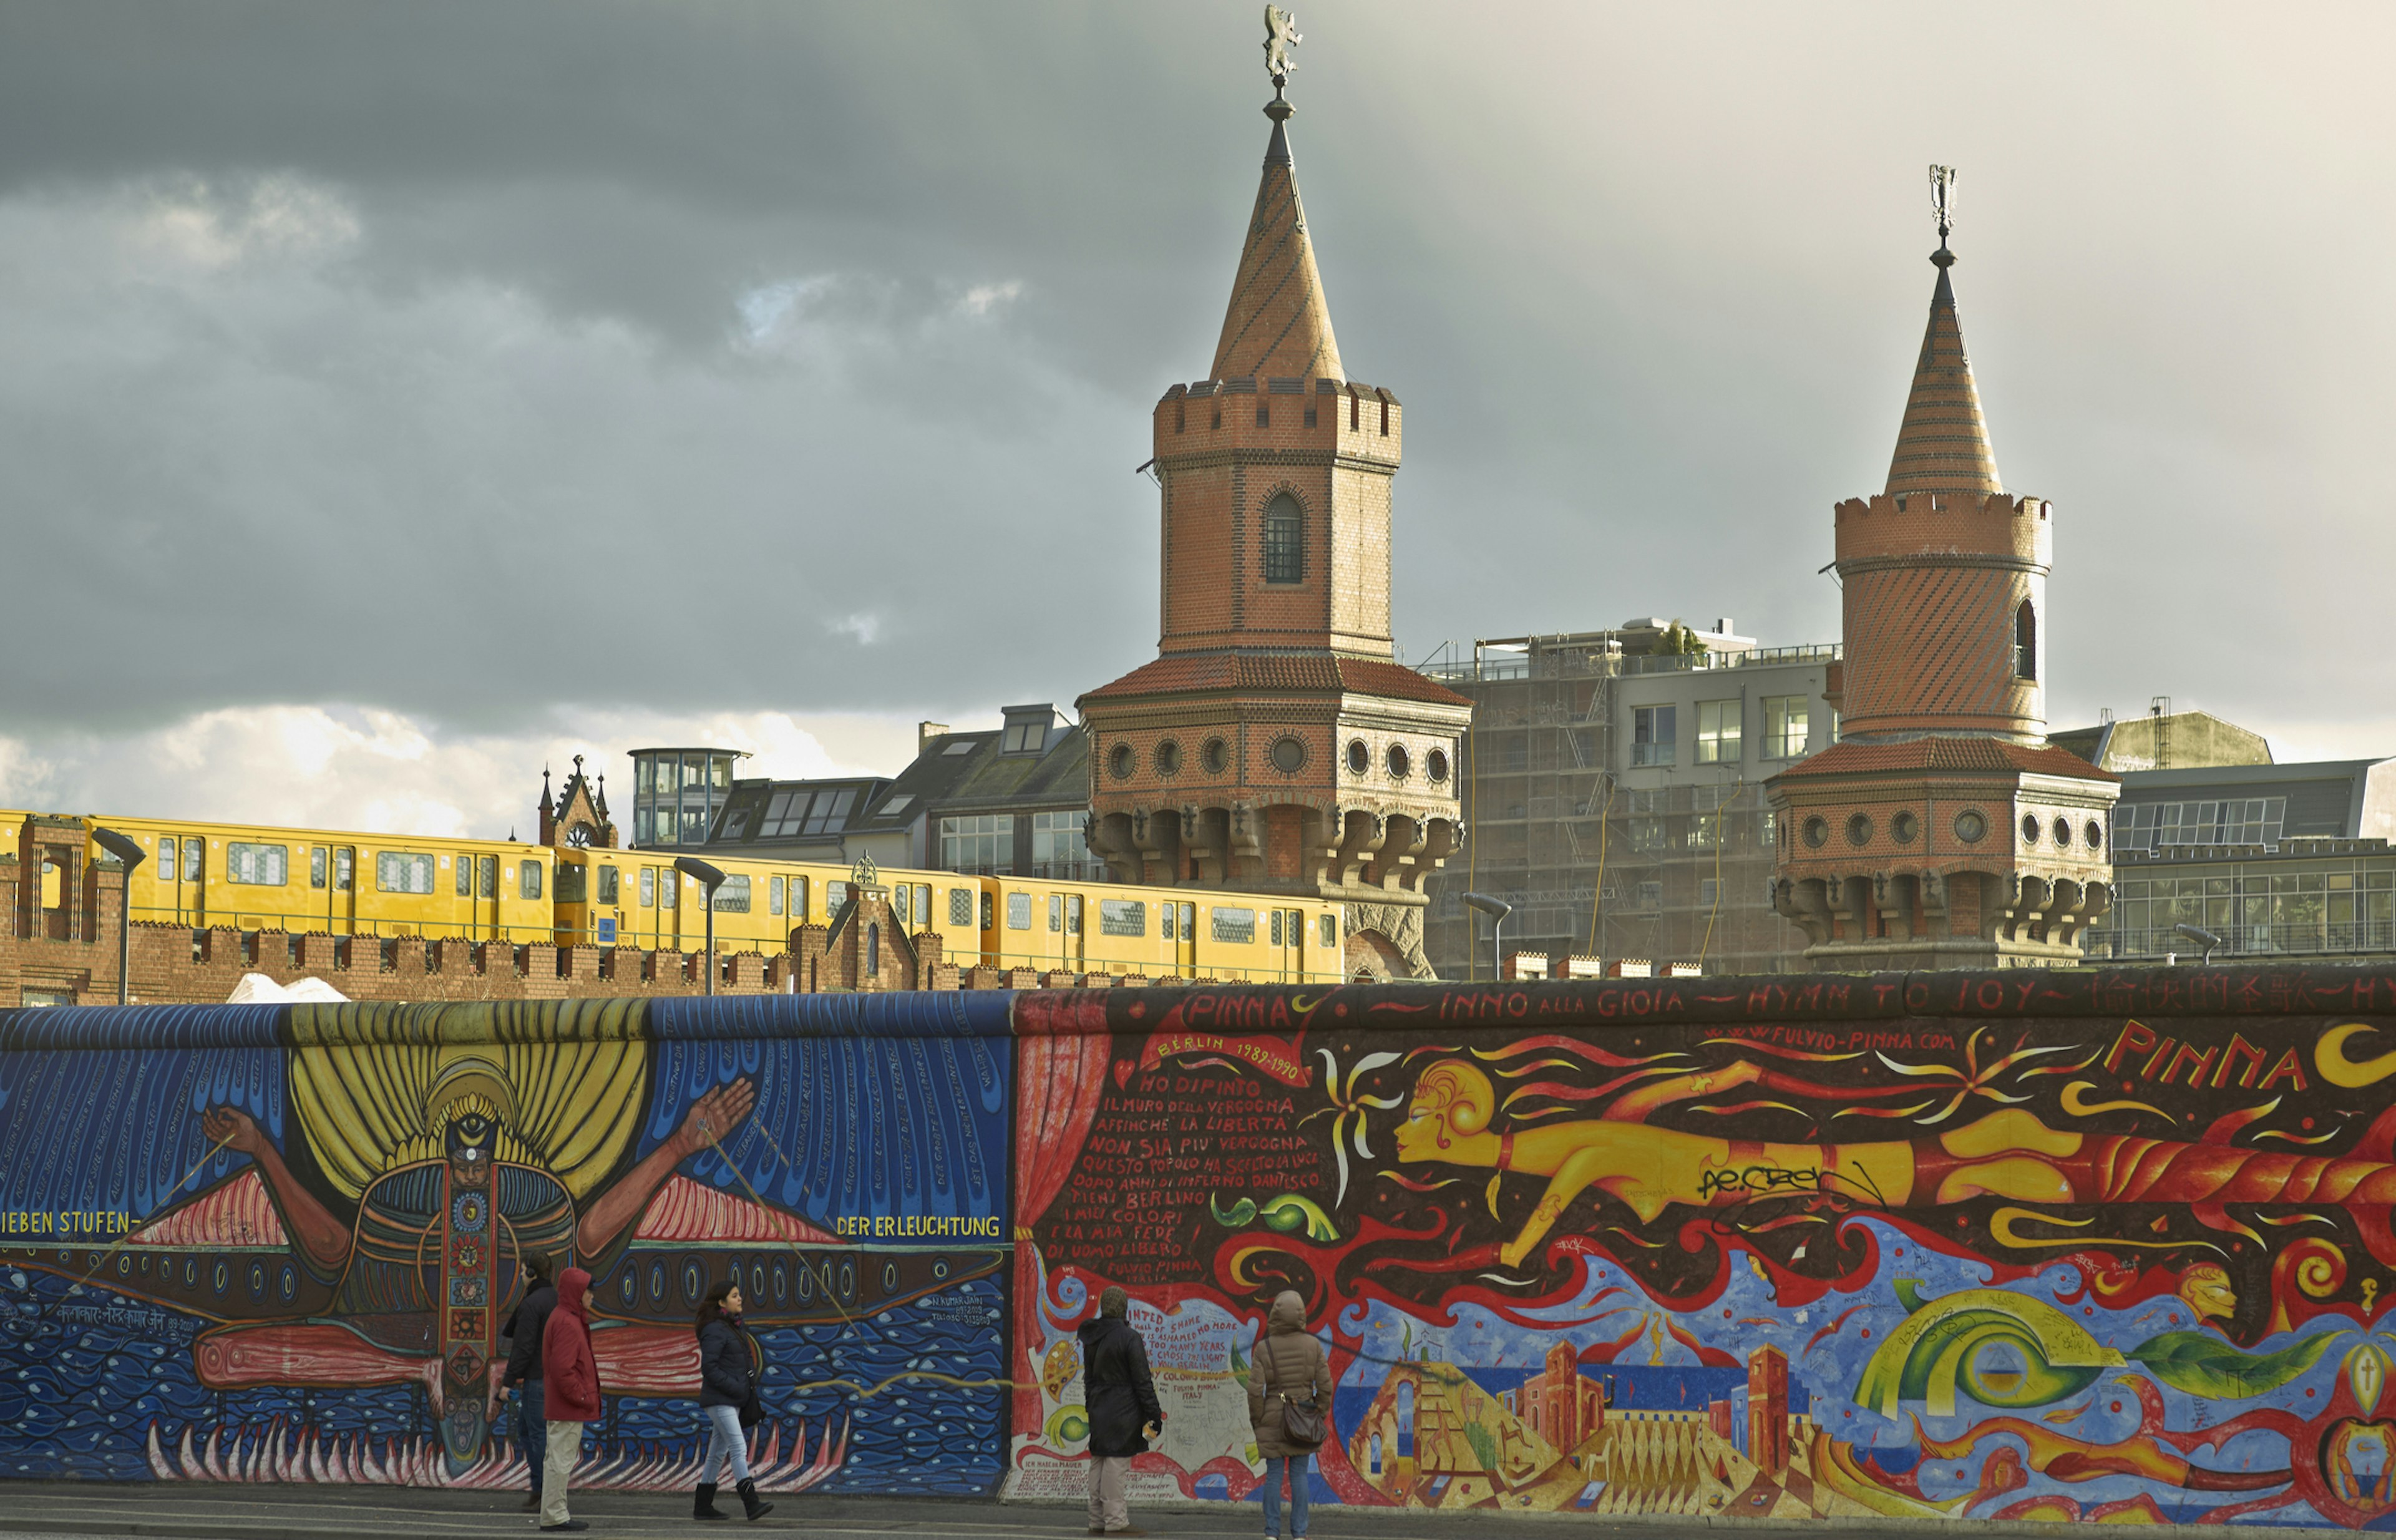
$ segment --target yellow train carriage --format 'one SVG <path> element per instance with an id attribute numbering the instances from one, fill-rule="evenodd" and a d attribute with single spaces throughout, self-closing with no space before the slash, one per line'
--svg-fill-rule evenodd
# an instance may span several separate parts
<path id="1" fill-rule="evenodd" d="M 693 951 L 705 944 L 708 917 L 699 883 L 676 871 L 671 853 L 594 849 L 562 851 L 555 916 L 560 943 Z M 789 944 L 790 933 L 803 924 L 830 924 L 846 899 L 854 873 L 841 865 L 720 857 L 710 852 L 704 858 L 725 874 L 713 897 L 715 944 L 720 951 L 779 951 Z M 978 880 L 936 872 L 886 872 L 876 880 L 888 888 L 895 917 L 907 933 L 938 932 L 948 958 L 971 967 L 980 952 Z"/>
<path id="2" fill-rule="evenodd" d="M 978 878 L 988 898 L 982 912 L 981 949 L 986 964 L 1011 969 L 1286 982 L 1338 982 L 1343 973 L 1338 904 L 1222 892 L 1005 877 Z"/>
<path id="3" fill-rule="evenodd" d="M 92 821 L 128 836 L 152 853 L 134 873 L 128 915 L 136 923 L 350 936 L 452 937 L 523 942 L 547 940 L 552 929 L 552 851 L 518 843 L 424 838 L 178 820 L 108 817 Z"/>

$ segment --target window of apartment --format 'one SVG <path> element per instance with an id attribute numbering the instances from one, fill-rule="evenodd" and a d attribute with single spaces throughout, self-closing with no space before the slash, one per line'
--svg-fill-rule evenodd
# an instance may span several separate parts
<path id="1" fill-rule="evenodd" d="M 1759 816 L 1758 826 L 1761 845 L 1767 849 L 1774 848 L 1777 843 L 1777 811 L 1767 809 Z"/>
<path id="2" fill-rule="evenodd" d="M 1045 747 L 1047 724 L 1034 719 L 1019 719 L 1006 724 L 1003 733 L 1002 752 L 1008 754 L 1037 752 Z"/>
<path id="3" fill-rule="evenodd" d="M 2287 799 L 2283 797 L 2205 802 L 2131 803 L 2120 806 L 2115 816 L 2114 851 L 2151 852 L 2161 847 L 2247 844 L 2275 846 L 2282 841 Z"/>
<path id="4" fill-rule="evenodd" d="M 1012 872 L 1014 821 L 1012 815 L 983 815 L 940 818 L 940 865 L 948 870 L 1003 873 Z"/>
<path id="5" fill-rule="evenodd" d="M 1808 731 L 1808 697 L 1801 696 L 1766 697 L 1763 700 L 1764 729 L 1763 756 L 1767 759 L 1801 759 L 1807 751 Z"/>
<path id="6" fill-rule="evenodd" d="M 1738 763 L 1741 757 L 1742 702 L 1736 698 L 1698 703 L 1697 710 L 1697 763 Z"/>
<path id="7" fill-rule="evenodd" d="M 653 809 L 644 807 L 635 809 L 633 837 L 637 843 L 646 844 L 654 842 L 655 814 Z"/>
<path id="8" fill-rule="evenodd" d="M 751 877 L 745 874 L 728 874 L 716 889 L 712 907 L 716 912 L 745 913 L 751 912 L 752 901 Z"/>
<path id="9" fill-rule="evenodd" d="M 1074 869 L 1092 865 L 1096 859 L 1084 839 L 1084 814 L 1076 811 L 1032 814 L 1032 858 L 1036 874 L 1055 877 L 1078 875 Z"/>
<path id="10" fill-rule="evenodd" d="M 1304 580 L 1303 514 L 1298 500 L 1287 492 L 1280 492 L 1268 502 L 1263 520 L 1265 580 L 1269 583 L 1296 584 Z"/>
<path id="11" fill-rule="evenodd" d="M 1632 892 L 1632 908 L 1637 910 L 1646 911 L 1658 910 L 1662 905 L 1662 884 L 1659 880 L 1635 883 Z"/>
<path id="12" fill-rule="evenodd" d="M 377 887 L 379 892 L 428 896 L 433 891 L 434 857 L 429 854 L 380 852 L 377 855 Z"/>
<path id="13" fill-rule="evenodd" d="M 1099 902 L 1100 934 L 1104 936 L 1142 936 L 1147 933 L 1146 902 L 1136 900 L 1101 898 Z"/>
<path id="14" fill-rule="evenodd" d="M 281 886 L 287 882 L 288 851 L 286 845 L 234 842 L 228 844 L 226 869 L 229 880 L 233 883 Z"/>
<path id="15" fill-rule="evenodd" d="M 1676 763 L 1677 708 L 1670 705 L 1634 708 L 1632 761 L 1633 766 L 1670 765 Z"/>
<path id="16" fill-rule="evenodd" d="M 1716 879 L 1708 878 L 1699 880 L 1699 906 L 1710 909 L 1717 904 L 1719 894 L 1719 884 Z"/>

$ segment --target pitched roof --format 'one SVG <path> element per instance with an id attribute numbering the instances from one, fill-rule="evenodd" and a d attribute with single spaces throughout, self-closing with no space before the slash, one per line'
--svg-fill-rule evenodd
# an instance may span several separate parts
<path id="1" fill-rule="evenodd" d="M 1779 773 L 1775 778 L 1903 771 L 2017 772 L 2118 783 L 2120 776 L 2095 766 L 2070 750 L 2049 744 L 2028 746 L 1982 737 L 1925 737 L 1894 742 L 1849 741 L 1839 743 Z"/>
<path id="2" fill-rule="evenodd" d="M 1209 378 L 1217 379 L 1259 377 L 1345 378 L 1294 174 L 1284 122 L 1293 110 L 1278 100 L 1265 108 L 1273 124 L 1256 204 Z"/>
<path id="3" fill-rule="evenodd" d="M 1957 316 L 1949 271 L 1955 258 L 1943 246 L 1932 259 L 1938 268 L 1926 329 L 1885 487 L 1887 495 L 1938 492 L 1992 494 L 2003 491 Z"/>
<path id="4" fill-rule="evenodd" d="M 1329 691 L 1455 705 L 1470 705 L 1467 698 L 1415 670 L 1398 664 L 1321 654 L 1271 655 L 1203 653 L 1167 655 L 1084 696 L 1083 700 L 1211 691 Z"/>

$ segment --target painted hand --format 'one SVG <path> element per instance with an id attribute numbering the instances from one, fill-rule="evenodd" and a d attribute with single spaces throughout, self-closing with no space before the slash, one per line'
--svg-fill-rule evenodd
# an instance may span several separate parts
<path id="1" fill-rule="evenodd" d="M 233 1107 L 220 1106 L 208 1110 L 203 1117 L 203 1132 L 212 1142 L 220 1142 L 236 1151 L 255 1158 L 264 1147 L 264 1138 L 255 1121 L 247 1114 Z"/>
<path id="2" fill-rule="evenodd" d="M 695 1102 L 677 1131 L 676 1140 L 685 1154 L 694 1153 L 729 1137 L 753 1109 L 755 1098 L 754 1087 L 745 1079 L 709 1090 Z"/>

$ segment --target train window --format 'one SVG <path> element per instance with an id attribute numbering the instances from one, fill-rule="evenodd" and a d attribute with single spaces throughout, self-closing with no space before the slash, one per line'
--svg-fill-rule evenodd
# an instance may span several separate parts
<path id="1" fill-rule="evenodd" d="M 932 923 L 932 887 L 928 884 L 914 884 L 915 896 L 914 923 L 919 926 L 928 928 Z"/>
<path id="2" fill-rule="evenodd" d="M 347 892 L 353 890 L 354 885 L 354 852 L 347 847 L 335 852 L 333 886 L 336 891 Z M 191 864 L 188 858 L 190 853 L 187 848 L 187 873 Z"/>
<path id="3" fill-rule="evenodd" d="M 430 854 L 393 852 L 378 852 L 376 859 L 376 876 L 378 892 L 429 895 L 433 889 L 434 859 Z"/>
<path id="4" fill-rule="evenodd" d="M 1338 945 L 1338 917 L 1329 913 L 1324 913 L 1319 917 L 1320 944 L 1327 949 Z"/>
<path id="5" fill-rule="evenodd" d="M 1171 940 L 1177 939 L 1176 906 L 1170 902 L 1161 905 L 1161 935 L 1163 939 Z M 1102 935 L 1104 924 L 1104 907 L 1105 900 L 1101 900 Z"/>
<path id="6" fill-rule="evenodd" d="M 1273 909 L 1270 916 L 1270 944 L 1277 947 L 1285 944 L 1284 924 L 1284 911 Z"/>
<path id="7" fill-rule="evenodd" d="M 808 913 L 808 879 L 804 876 L 795 876 L 789 879 L 788 893 L 790 916 L 794 922 L 804 923 Z"/>
<path id="8" fill-rule="evenodd" d="M 1218 943 L 1252 944 L 1256 941 L 1256 912 L 1253 909 L 1215 906 L 1211 908 L 1212 937 Z"/>
<path id="9" fill-rule="evenodd" d="M 596 902 L 605 905 L 616 905 L 619 902 L 620 883 L 619 869 L 612 865 L 601 865 L 598 869 L 598 888 Z"/>
<path id="10" fill-rule="evenodd" d="M 1139 900 L 1100 898 L 1099 903 L 1100 933 L 1106 936 L 1141 936 L 1146 934 L 1146 903 Z M 1171 905 L 1165 905 L 1165 912 L 1170 916 Z"/>
<path id="11" fill-rule="evenodd" d="M 890 905 L 894 920 L 902 926 L 910 923 L 912 907 L 912 889 L 910 884 L 902 883 L 894 885 L 891 891 Z"/>
<path id="12" fill-rule="evenodd" d="M 677 909 L 681 880 L 671 869 L 657 869 L 659 876 L 658 893 L 659 906 L 661 909 Z"/>
<path id="13" fill-rule="evenodd" d="M 579 863 L 560 861 L 556 870 L 554 902 L 563 905 L 578 905 L 588 902 L 588 868 Z"/>
<path id="14" fill-rule="evenodd" d="M 638 905 L 642 908 L 651 908 L 655 906 L 657 869 L 644 868 L 639 870 L 638 896 Z"/>
<path id="15" fill-rule="evenodd" d="M 520 863 L 519 891 L 521 898 L 527 900 L 535 900 L 542 897 L 543 879 L 543 867 L 541 861 L 535 859 L 526 859 Z"/>
<path id="16" fill-rule="evenodd" d="M 965 888 L 953 888 L 949 891 L 949 924 L 956 926 L 971 925 L 974 921 L 973 891 Z"/>
<path id="17" fill-rule="evenodd" d="M 196 882 L 202 877 L 204 843 L 196 838 L 187 838 L 182 843 L 181 870 L 182 880 L 186 882 Z"/>
<path id="18" fill-rule="evenodd" d="M 323 847 L 313 847 L 311 852 L 310 864 L 310 886 L 313 889 L 325 889 L 327 880 L 327 850 Z M 460 892 L 465 892 L 463 872 L 461 867 Z"/>
<path id="19" fill-rule="evenodd" d="M 477 867 L 479 896 L 486 899 L 495 899 L 498 895 L 498 880 L 499 863 L 496 856 L 486 856 L 479 858 Z"/>
<path id="20" fill-rule="evenodd" d="M 1178 904 L 1180 936 L 1186 942 L 1194 942 L 1196 938 L 1195 915 L 1195 906 L 1192 902 Z M 1167 909 L 1176 907 L 1168 904 Z"/>
<path id="21" fill-rule="evenodd" d="M 1063 927 L 1063 902 L 1061 895 L 1051 894 L 1047 900 L 1047 928 L 1051 934 L 1061 934 Z"/>
<path id="22" fill-rule="evenodd" d="M 979 893 L 979 925 L 982 930 L 988 931 L 996 929 L 994 896 L 988 889 Z"/>
<path id="23" fill-rule="evenodd" d="M 712 907 L 717 912 L 746 913 L 751 912 L 752 901 L 751 877 L 746 874 L 728 874 L 716 888 Z"/>
<path id="24" fill-rule="evenodd" d="M 768 889 L 768 912 L 772 915 L 780 915 L 784 912 L 785 897 L 785 879 L 777 874 L 769 879 Z"/>
<path id="25" fill-rule="evenodd" d="M 462 855 L 456 857 L 455 866 L 454 890 L 457 896 L 472 897 L 474 857 Z"/>
<path id="26" fill-rule="evenodd" d="M 1066 934 L 1080 936 L 1083 932 L 1083 897 L 1079 895 L 1069 895 L 1066 901 Z"/>
<path id="27" fill-rule="evenodd" d="M 850 883 L 834 881 L 827 883 L 827 915 L 836 916 L 849 898 Z"/>
<path id="28" fill-rule="evenodd" d="M 1014 930 L 1027 930 L 1032 928 L 1032 895 L 1021 891 L 1007 894 L 1007 928 Z"/>
<path id="29" fill-rule="evenodd" d="M 228 879 L 234 883 L 283 886 L 287 880 L 288 851 L 285 845 L 233 842 L 228 845 L 226 869 Z"/>

